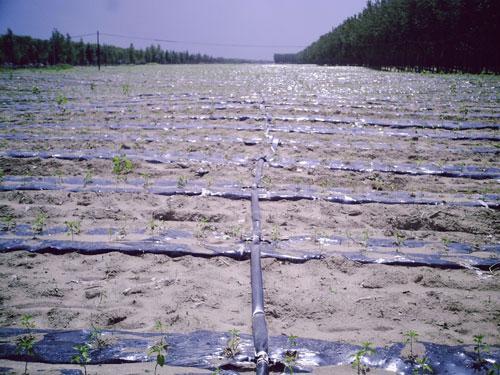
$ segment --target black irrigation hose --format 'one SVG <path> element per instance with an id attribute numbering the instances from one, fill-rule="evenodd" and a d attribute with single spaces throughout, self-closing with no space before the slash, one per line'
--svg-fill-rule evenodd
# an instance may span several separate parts
<path id="1" fill-rule="evenodd" d="M 264 159 L 260 158 L 257 163 L 255 173 L 255 178 L 252 190 L 251 199 L 252 231 L 251 260 L 251 276 L 252 298 L 252 330 L 254 341 L 256 364 L 256 375 L 267 375 L 269 371 L 269 360 L 268 333 L 267 324 L 265 319 L 263 281 L 261 263 L 261 252 L 260 248 L 261 236 L 261 219 L 258 192 L 258 188 L 262 174 Z"/>

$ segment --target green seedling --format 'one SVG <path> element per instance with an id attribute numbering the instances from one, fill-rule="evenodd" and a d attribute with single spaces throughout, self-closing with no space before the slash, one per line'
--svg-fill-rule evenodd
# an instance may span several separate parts
<path id="1" fill-rule="evenodd" d="M 30 315 L 23 315 L 21 318 L 21 326 L 29 331 L 24 335 L 17 339 L 16 346 L 16 353 L 28 356 L 34 355 L 34 344 L 36 339 L 34 335 L 32 334 L 31 330 L 35 328 L 35 324 L 32 319 L 34 318 Z M 27 369 L 28 371 L 28 360 L 26 360 L 25 363 L 24 375 L 28 374 Z"/>
<path id="2" fill-rule="evenodd" d="M 399 247 L 400 247 L 404 244 L 405 238 L 406 238 L 404 234 L 398 231 L 397 230 L 394 234 L 394 239 L 395 237 L 394 244 L 395 244 Z"/>
<path id="3" fill-rule="evenodd" d="M 434 372 L 428 362 L 428 358 L 424 356 L 423 358 L 415 358 L 416 366 L 413 370 L 413 375 L 418 375 L 431 374 Z"/>
<path id="4" fill-rule="evenodd" d="M 58 168 L 55 172 L 55 175 L 58 179 L 58 183 L 61 184 L 63 183 L 63 172 L 59 169 Z"/>
<path id="5" fill-rule="evenodd" d="M 94 91 L 96 86 L 95 83 L 92 82 L 90 85 L 91 92 L 92 91 Z"/>
<path id="6" fill-rule="evenodd" d="M 449 238 L 445 237 L 443 239 L 442 237 L 442 242 L 444 246 L 448 247 L 451 243 L 452 242 Z"/>
<path id="7" fill-rule="evenodd" d="M 33 224 L 32 225 L 32 230 L 35 235 L 40 234 L 42 233 L 45 226 L 46 221 L 47 217 L 45 213 L 44 214 L 43 212 L 38 214 Z"/>
<path id="8" fill-rule="evenodd" d="M 357 374 L 360 375 L 365 375 L 369 371 L 369 367 L 363 364 L 362 361 L 365 356 L 370 355 L 375 353 L 375 349 L 371 347 L 374 345 L 370 342 L 363 342 L 362 344 L 362 348 L 355 353 L 354 359 L 352 363 L 352 367 L 357 370 Z"/>
<path id="9" fill-rule="evenodd" d="M 266 189 L 270 189 L 272 186 L 272 181 L 270 177 L 268 176 L 263 176 L 261 179 L 261 183 L 260 185 Z"/>
<path id="10" fill-rule="evenodd" d="M 278 225 L 276 224 L 274 224 L 271 233 L 271 239 L 273 242 L 277 242 L 281 237 L 280 229 Z"/>
<path id="11" fill-rule="evenodd" d="M 114 156 L 112 160 L 113 164 L 113 168 L 112 172 L 116 175 L 117 179 L 121 178 L 125 179 L 125 175 L 131 173 L 133 170 L 133 164 L 126 156 L 122 155 L 123 156 Z"/>
<path id="12" fill-rule="evenodd" d="M 87 375 L 87 370 L 86 368 L 87 364 L 91 362 L 91 360 L 89 352 L 90 347 L 88 343 L 83 343 L 85 344 L 80 344 L 76 345 L 72 348 L 77 351 L 77 354 L 73 355 L 71 359 L 71 362 L 80 365 L 84 370 L 84 374 Z"/>
<path id="13" fill-rule="evenodd" d="M 71 237 L 72 241 L 73 241 L 75 233 L 77 236 L 80 232 L 80 221 L 65 221 L 65 223 L 67 231 L 67 235 L 71 235 Z"/>
<path id="14" fill-rule="evenodd" d="M 40 94 L 41 91 L 39 87 L 37 86 L 33 86 L 32 89 L 32 93 L 35 94 Z"/>
<path id="15" fill-rule="evenodd" d="M 85 175 L 83 180 L 84 184 L 84 187 L 92 183 L 93 181 L 93 175 L 92 171 L 88 170 Z"/>
<path id="16" fill-rule="evenodd" d="M 90 334 L 89 342 L 91 347 L 95 349 L 100 350 L 104 348 L 109 346 L 110 344 L 109 340 L 103 335 L 102 331 L 103 330 L 98 327 L 92 325 L 92 330 Z"/>
<path id="17" fill-rule="evenodd" d="M 140 175 L 143 179 L 144 180 L 143 187 L 145 188 L 149 188 L 147 187 L 151 186 L 151 174 L 147 173 L 141 173 Z"/>
<path id="18" fill-rule="evenodd" d="M 7 214 L 4 216 L 0 217 L 0 219 L 2 226 L 0 230 L 5 231 L 10 231 L 14 229 L 15 229 L 16 225 L 15 219 L 11 214 Z"/>
<path id="19" fill-rule="evenodd" d="M 239 225 L 232 225 L 226 232 L 226 234 L 231 237 L 237 239 L 242 239 L 242 227 Z"/>
<path id="20" fill-rule="evenodd" d="M 410 353 L 409 357 L 410 361 L 414 361 L 417 359 L 417 355 L 415 355 L 413 349 L 413 344 L 417 342 L 416 341 L 418 337 L 419 336 L 417 332 L 413 330 L 411 330 L 404 333 L 405 340 L 405 344 L 409 344 L 410 348 Z"/>
<path id="21" fill-rule="evenodd" d="M 65 96 L 61 93 L 59 93 L 56 98 L 56 103 L 60 106 L 62 106 L 68 103 L 68 100 L 66 96 Z"/>
<path id="22" fill-rule="evenodd" d="M 128 95 L 130 92 L 130 85 L 128 84 L 123 84 L 122 87 L 122 91 L 123 95 Z"/>
<path id="23" fill-rule="evenodd" d="M 284 363 L 285 367 L 289 372 L 292 375 L 294 374 L 294 370 L 293 370 L 296 365 L 299 355 L 298 351 L 295 349 L 297 345 L 297 340 L 298 336 L 293 335 L 289 335 L 287 339 L 288 339 L 288 349 L 285 351 L 284 356 Z"/>
<path id="24" fill-rule="evenodd" d="M 1 167 L 0 170 L 0 182 L 2 182 L 4 178 L 5 174 L 3 169 Z"/>
<path id="25" fill-rule="evenodd" d="M 364 230 L 366 231 L 363 231 L 363 242 L 366 248 L 367 247 L 368 247 L 370 236 L 370 232 L 368 230 Z"/>
<path id="26" fill-rule="evenodd" d="M 233 358 L 238 354 L 240 353 L 239 345 L 241 340 L 239 331 L 235 329 L 233 329 L 229 331 L 230 336 L 226 343 L 226 347 L 224 349 L 224 355 L 228 358 Z"/>
<path id="27" fill-rule="evenodd" d="M 488 353 L 490 349 L 488 343 L 487 345 L 484 341 L 484 335 L 475 335 L 473 336 L 474 346 L 474 352 L 476 355 L 476 368 L 480 368 L 484 365 L 486 361 L 484 358 L 485 353 Z"/>
<path id="28" fill-rule="evenodd" d="M 177 181 L 177 188 L 182 189 L 186 187 L 188 180 L 183 176 L 179 176 L 178 180 Z"/>
<path id="29" fill-rule="evenodd" d="M 207 218 L 203 217 L 202 217 L 198 220 L 195 235 L 196 238 L 201 239 L 205 238 L 207 236 L 207 232 L 213 229 L 209 222 Z"/>
<path id="30" fill-rule="evenodd" d="M 159 228 L 159 224 L 157 223 L 155 219 L 151 219 L 148 223 L 148 225 L 147 226 L 151 234 L 154 234 L 157 229 Z"/>
<path id="31" fill-rule="evenodd" d="M 109 241 L 112 241 L 114 232 L 113 228 L 108 228 L 108 237 Z"/>
<path id="32" fill-rule="evenodd" d="M 222 372 L 220 368 L 216 368 L 211 374 L 212 375 L 220 375 Z"/>
<path id="33" fill-rule="evenodd" d="M 159 331 L 162 335 L 161 339 L 149 348 L 147 354 L 156 356 L 156 361 L 154 370 L 154 374 L 156 375 L 158 366 L 163 367 L 165 363 L 166 356 L 169 344 L 165 340 L 163 335 L 164 331 L 164 327 L 161 321 L 157 321 L 155 325 L 155 330 Z"/>
<path id="34" fill-rule="evenodd" d="M 286 338 L 288 339 L 288 343 L 289 347 L 295 348 L 296 347 L 298 343 L 297 342 L 298 336 L 294 335 L 290 335 Z"/>

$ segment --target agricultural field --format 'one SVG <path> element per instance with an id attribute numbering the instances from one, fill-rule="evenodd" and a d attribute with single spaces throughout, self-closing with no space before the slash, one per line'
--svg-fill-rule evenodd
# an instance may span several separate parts
<path id="1" fill-rule="evenodd" d="M 483 335 L 493 357 L 499 359 L 500 283 L 500 165 L 499 161 L 500 79 L 495 75 L 438 75 L 385 72 L 353 67 L 262 65 L 149 65 L 132 67 L 76 68 L 59 71 L 23 70 L 0 72 L 0 328 L 20 327 L 22 316 L 30 314 L 37 329 L 126 331 L 139 334 L 153 332 L 159 319 L 168 334 L 188 334 L 203 331 L 222 334 L 208 361 L 198 365 L 167 356 L 167 364 L 194 368 L 170 367 L 170 373 L 209 373 L 230 363 L 232 371 L 252 371 L 252 309 L 249 256 L 252 239 L 252 211 L 250 199 L 259 160 L 265 160 L 258 189 L 262 232 L 260 240 L 266 316 L 269 331 L 271 360 L 282 361 L 287 336 L 298 336 L 297 370 L 309 368 L 319 373 L 331 373 L 320 351 L 301 349 L 310 339 L 356 345 L 369 341 L 379 349 L 403 342 L 408 331 L 418 332 L 418 341 L 449 346 L 464 346 L 473 353 L 474 336 Z M 223 354 L 228 332 L 238 330 L 245 359 L 229 363 Z M 154 364 L 120 365 L 120 374 L 153 372 Z M 117 373 L 115 368 L 88 365 L 89 373 Z M 29 365 L 56 374 L 62 365 Z M 0 359 L 0 368 L 21 367 L 21 363 Z M 356 373 L 345 360 L 341 371 Z"/>

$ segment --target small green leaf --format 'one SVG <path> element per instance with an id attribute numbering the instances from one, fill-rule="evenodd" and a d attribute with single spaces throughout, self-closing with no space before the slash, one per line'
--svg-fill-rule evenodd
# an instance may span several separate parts
<path id="1" fill-rule="evenodd" d="M 157 357 L 157 364 L 161 366 L 162 367 L 164 366 L 165 362 L 165 356 L 162 354 L 158 354 Z"/>

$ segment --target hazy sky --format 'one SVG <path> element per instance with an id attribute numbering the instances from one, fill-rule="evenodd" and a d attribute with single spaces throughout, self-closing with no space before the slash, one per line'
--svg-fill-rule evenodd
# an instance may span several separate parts
<path id="1" fill-rule="evenodd" d="M 127 47 L 132 41 L 136 47 L 145 47 L 152 43 L 161 45 L 163 49 L 186 50 L 217 56 L 272 60 L 273 53 L 297 52 L 340 23 L 346 18 L 359 12 L 364 8 L 367 0 L 0 0 L 0 33 L 4 34 L 8 27 L 16 34 L 44 38 L 49 38 L 53 28 L 57 28 L 60 32 L 74 36 L 95 32 L 123 35 L 127 36 L 178 41 L 183 43 L 170 43 L 128 38 L 121 38 L 102 35 L 100 40 L 104 43 Z M 83 37 L 84 41 L 95 41 L 95 37 Z M 204 45 L 210 43 L 227 45 Z M 268 48 L 264 46 L 281 46 Z"/>

